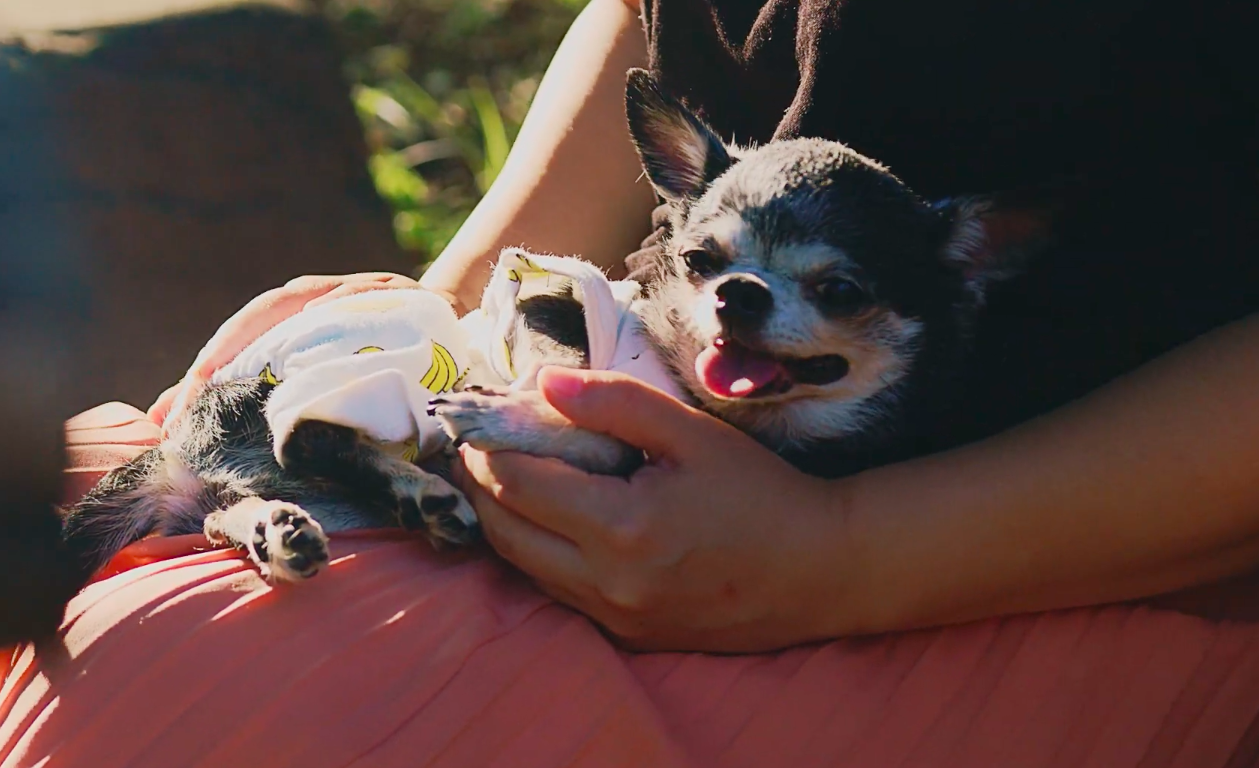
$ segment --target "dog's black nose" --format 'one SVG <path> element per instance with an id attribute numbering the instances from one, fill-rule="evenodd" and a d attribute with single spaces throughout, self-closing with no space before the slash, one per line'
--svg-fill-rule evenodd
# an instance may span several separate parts
<path id="1" fill-rule="evenodd" d="M 730 325 L 746 327 L 760 325 L 769 314 L 773 306 L 773 297 L 768 287 L 758 279 L 749 275 L 732 275 L 714 288 L 717 300 L 716 311 L 719 320 Z"/>

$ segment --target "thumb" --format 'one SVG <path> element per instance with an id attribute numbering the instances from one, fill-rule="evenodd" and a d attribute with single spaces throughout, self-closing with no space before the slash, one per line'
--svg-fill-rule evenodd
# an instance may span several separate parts
<path id="1" fill-rule="evenodd" d="M 713 429 L 724 430 L 726 425 L 633 378 L 617 373 L 547 366 L 538 375 L 538 386 L 546 401 L 576 425 L 620 439 L 653 455 L 677 458 L 725 434 L 713 435 Z"/>

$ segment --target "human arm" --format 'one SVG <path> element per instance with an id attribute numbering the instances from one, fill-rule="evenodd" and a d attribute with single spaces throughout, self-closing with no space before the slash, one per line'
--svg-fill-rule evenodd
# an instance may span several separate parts
<path id="1" fill-rule="evenodd" d="M 1250 318 L 1203 337 L 1051 414 L 991 439 L 944 453 L 830 482 L 806 477 L 728 426 L 630 381 L 588 372 L 547 371 L 540 381 L 545 397 L 571 420 L 646 447 L 654 462 L 628 481 L 586 475 L 553 461 L 464 450 L 470 489 L 491 543 L 553 595 L 580 609 L 633 647 L 731 651 L 767 650 L 800 642 L 1142 597 L 1227 577 L 1259 566 L 1259 401 L 1252 388 L 1259 371 L 1259 318 Z"/>
<path id="2" fill-rule="evenodd" d="M 646 64 L 646 45 L 638 19 L 623 0 L 592 0 L 572 26 L 551 63 L 502 172 L 444 252 L 424 274 L 421 285 L 456 295 L 461 312 L 476 307 L 496 256 L 503 247 L 524 245 L 535 251 L 582 257 L 614 273 L 647 233 L 655 197 L 648 183 L 636 183 L 642 172 L 623 115 L 626 70 Z"/>

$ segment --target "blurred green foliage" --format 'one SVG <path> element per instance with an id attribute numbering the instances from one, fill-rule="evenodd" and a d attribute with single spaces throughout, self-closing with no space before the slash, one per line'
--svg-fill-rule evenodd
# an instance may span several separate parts
<path id="1" fill-rule="evenodd" d="M 354 102 L 365 129 L 370 155 L 370 170 L 379 192 L 393 208 L 395 232 L 402 247 L 415 251 L 421 267 L 440 253 L 501 169 L 542 74 L 564 34 L 587 0 L 306 0 L 333 23 L 346 48 Z"/>

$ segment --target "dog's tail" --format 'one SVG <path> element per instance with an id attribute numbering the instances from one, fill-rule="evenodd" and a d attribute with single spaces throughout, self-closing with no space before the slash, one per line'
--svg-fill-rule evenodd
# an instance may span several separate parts
<path id="1" fill-rule="evenodd" d="M 162 515 L 162 507 L 169 498 L 169 484 L 164 457 L 160 448 L 154 448 L 111 472 L 83 499 L 63 512 L 63 535 L 84 582 L 125 547 L 156 531 Z"/>
<path id="2" fill-rule="evenodd" d="M 157 530 L 161 519 L 162 494 L 156 494 L 154 485 L 165 481 L 164 460 L 160 448 L 154 448 L 106 475 L 91 492 L 75 505 L 59 510 L 60 535 L 40 552 L 23 556 L 23 566 L 12 570 L 14 585 L 6 585 L 6 591 L 20 591 L 23 597 L 19 604 L 25 615 L 5 622 L 5 631 L 0 638 L 0 647 L 16 642 L 48 640 L 57 632 L 69 600 L 86 585 L 93 575 L 125 547 Z M 37 543 L 34 536 L 18 535 L 16 542 L 21 549 Z"/>
<path id="3" fill-rule="evenodd" d="M 6 521 L 5 534 L 0 540 L 0 574 L 3 578 L 3 603 L 0 607 L 0 648 L 27 641 L 42 643 L 53 640 L 64 618 L 66 606 L 100 568 L 127 545 L 144 537 L 159 525 L 159 510 L 152 502 L 144 503 L 142 498 L 162 472 L 163 459 L 159 449 L 153 449 L 110 473 L 80 502 L 68 508 L 33 510 Z"/>

